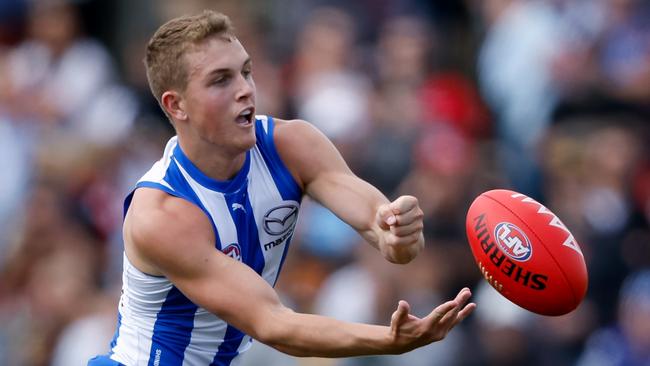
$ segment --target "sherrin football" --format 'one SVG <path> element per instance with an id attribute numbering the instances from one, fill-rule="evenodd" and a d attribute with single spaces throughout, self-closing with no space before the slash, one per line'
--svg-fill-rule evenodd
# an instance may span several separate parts
<path id="1" fill-rule="evenodd" d="M 509 300 L 528 310 L 539 314 L 556 316 L 571 312 L 578 306 L 586 294 L 588 279 L 586 266 L 583 254 L 573 235 L 557 216 L 544 206 L 530 197 L 513 191 L 499 189 L 485 192 L 476 198 L 468 210 L 466 221 L 466 232 L 473 255 L 480 270 L 488 283 Z"/>

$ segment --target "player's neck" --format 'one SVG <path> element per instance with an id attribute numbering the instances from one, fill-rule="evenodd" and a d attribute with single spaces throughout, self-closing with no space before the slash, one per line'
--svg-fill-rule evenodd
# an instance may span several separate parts
<path id="1" fill-rule="evenodd" d="M 188 143 L 181 139 L 179 139 L 180 146 L 184 153 L 193 164 L 204 174 L 213 179 L 221 181 L 231 180 L 241 169 L 245 163 L 246 151 L 229 151 L 212 144 L 194 144 Z"/>

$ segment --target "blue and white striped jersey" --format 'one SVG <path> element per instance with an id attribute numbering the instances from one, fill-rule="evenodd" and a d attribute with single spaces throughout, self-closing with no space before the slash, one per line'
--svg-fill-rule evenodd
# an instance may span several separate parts
<path id="1" fill-rule="evenodd" d="M 273 141 L 274 122 L 271 117 L 257 116 L 255 124 L 257 145 L 247 153 L 245 162 L 239 173 L 230 181 L 217 181 L 204 175 L 185 155 L 174 136 L 167 144 L 162 158 L 138 181 L 136 188 L 143 187 L 155 188 L 189 201 L 200 207 L 211 220 L 216 237 L 215 248 L 248 265 L 272 286 L 277 281 L 295 226 L 302 195 L 302 191 L 280 159 Z M 236 365 L 239 355 L 250 347 L 252 339 L 213 314 L 196 305 L 182 294 L 167 278 L 148 275 L 135 268 L 124 254 L 123 291 L 120 301 L 117 328 L 108 357 L 125 365 L 169 366 L 184 365 Z M 131 202 L 132 192 L 125 202 L 125 213 Z"/>

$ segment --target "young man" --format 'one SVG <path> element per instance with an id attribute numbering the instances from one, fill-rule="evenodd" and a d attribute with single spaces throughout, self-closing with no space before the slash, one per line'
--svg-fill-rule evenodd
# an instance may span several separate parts
<path id="1" fill-rule="evenodd" d="M 408 263 L 424 247 L 422 212 L 415 197 L 403 196 L 390 203 L 377 189 L 353 175 L 331 142 L 306 122 L 281 120 L 255 114 L 255 88 L 250 57 L 235 36 L 227 16 L 207 10 L 200 15 L 179 17 L 163 25 L 150 40 L 146 56 L 147 74 L 152 91 L 178 133 L 168 143 L 163 156 L 140 180 L 125 203 L 123 293 L 120 299 L 118 325 L 109 354 L 92 359 L 89 365 L 233 365 L 250 346 L 253 338 L 291 355 L 331 357 L 402 353 L 441 339 L 474 309 L 468 289 L 462 289 L 455 299 L 443 304 L 421 319 L 409 314 L 409 304 L 400 300 L 389 327 L 343 322 L 320 316 L 296 313 L 282 305 L 273 289 L 294 229 L 302 195 L 308 194 L 353 227 L 391 263 Z"/>

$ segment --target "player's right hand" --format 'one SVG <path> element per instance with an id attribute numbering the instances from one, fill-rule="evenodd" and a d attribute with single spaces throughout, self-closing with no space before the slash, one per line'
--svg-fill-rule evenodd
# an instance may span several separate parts
<path id="1" fill-rule="evenodd" d="M 423 234 L 424 222 L 424 214 L 419 205 L 417 198 L 412 196 L 400 196 L 395 201 L 381 205 L 378 208 L 375 219 L 380 229 L 379 249 L 386 259 L 394 263 L 406 263 L 413 259 L 424 247 L 424 238 Z"/>

